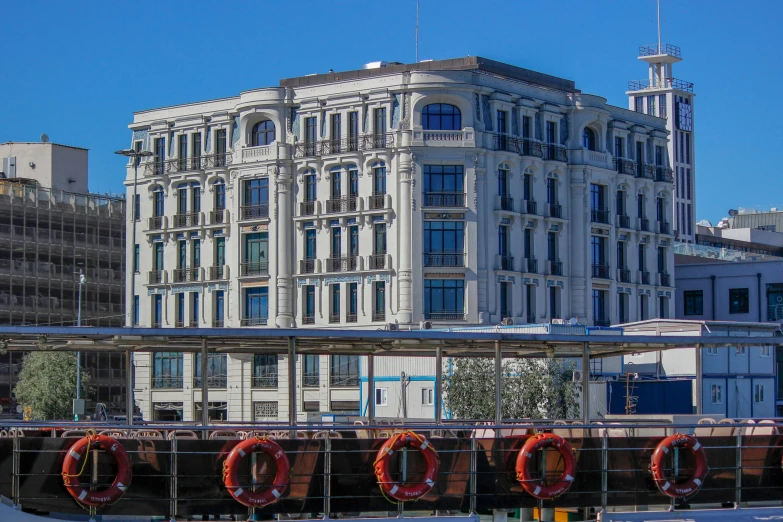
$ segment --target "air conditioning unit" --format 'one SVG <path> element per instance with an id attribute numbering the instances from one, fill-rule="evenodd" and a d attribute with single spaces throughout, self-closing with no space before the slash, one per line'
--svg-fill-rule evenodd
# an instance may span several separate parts
<path id="1" fill-rule="evenodd" d="M 573 376 L 572 378 L 573 382 L 581 382 L 582 380 L 582 375 L 583 377 L 582 371 L 576 370 L 577 371 L 573 371 Z"/>
<path id="2" fill-rule="evenodd" d="M 399 325 L 396 323 L 387 323 L 386 327 L 384 328 L 388 331 L 398 331 L 399 329 Z"/>
<path id="3" fill-rule="evenodd" d="M 421 321 L 419 326 L 421 330 L 428 330 L 432 328 L 432 323 L 429 321 Z"/>
<path id="4" fill-rule="evenodd" d="M 512 317 L 506 317 L 502 319 L 501 324 L 501 325 L 506 326 L 514 325 L 514 318 Z"/>

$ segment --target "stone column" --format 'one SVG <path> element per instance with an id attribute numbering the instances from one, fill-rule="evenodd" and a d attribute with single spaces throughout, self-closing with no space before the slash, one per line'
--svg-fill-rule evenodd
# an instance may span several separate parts
<path id="1" fill-rule="evenodd" d="M 294 327 L 292 279 L 293 260 L 292 251 L 294 243 L 292 204 L 293 197 L 292 192 L 292 171 L 289 160 L 284 160 L 279 165 L 276 178 L 277 204 L 275 219 L 277 227 L 277 250 L 278 254 L 277 273 L 277 310 L 275 322 L 276 326 L 284 328 Z"/>
<path id="2" fill-rule="evenodd" d="M 412 290 L 412 247 L 411 242 L 413 237 L 412 232 L 412 163 L 411 153 L 407 151 L 400 151 L 399 173 L 400 185 L 399 190 L 400 200 L 397 209 L 398 213 L 399 253 L 398 265 L 399 269 L 398 275 L 399 279 L 399 307 L 397 315 L 400 324 L 410 324 L 412 320 L 412 305 L 413 301 Z"/>
<path id="3" fill-rule="evenodd" d="M 474 200 L 473 210 L 475 211 L 477 236 L 476 238 L 477 250 L 476 264 L 477 268 L 477 306 L 479 323 L 482 317 L 488 322 L 489 300 L 489 277 L 492 267 L 492 260 L 497 250 L 490 250 L 488 242 L 488 236 L 491 227 L 494 223 L 493 215 L 487 204 L 486 181 L 486 169 L 482 158 L 477 155 L 474 159 Z M 497 236 L 497 225 L 493 233 Z"/>

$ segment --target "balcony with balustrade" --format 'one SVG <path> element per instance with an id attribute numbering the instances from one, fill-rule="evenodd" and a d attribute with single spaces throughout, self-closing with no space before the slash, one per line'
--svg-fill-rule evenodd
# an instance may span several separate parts
<path id="1" fill-rule="evenodd" d="M 165 220 L 164 216 L 156 216 L 148 218 L 148 231 L 159 231 L 165 229 Z"/>
<path id="2" fill-rule="evenodd" d="M 165 284 L 165 270 L 153 270 L 148 272 L 148 284 Z"/>
<path id="3" fill-rule="evenodd" d="M 240 321 L 241 326 L 250 326 L 248 327 L 257 326 L 266 326 L 268 323 L 268 317 L 260 316 L 252 316 L 250 317 L 243 317 Z"/>
<path id="4" fill-rule="evenodd" d="M 316 213 L 316 201 L 305 201 L 300 203 L 300 211 L 299 216 L 314 216 Z"/>
<path id="5" fill-rule="evenodd" d="M 225 209 L 217 209 L 209 212 L 209 225 L 223 225 L 229 223 L 229 211 Z"/>
<path id="6" fill-rule="evenodd" d="M 616 216 L 616 225 L 618 228 L 631 229 L 630 222 L 630 216 L 623 214 Z"/>
<path id="7" fill-rule="evenodd" d="M 278 388 L 278 373 L 254 373 L 252 381 L 252 388 Z"/>
<path id="8" fill-rule="evenodd" d="M 610 268 L 608 265 L 596 264 L 592 264 L 592 277 L 602 279 L 611 279 Z"/>
<path id="9" fill-rule="evenodd" d="M 412 146 L 441 147 L 475 147 L 475 131 L 471 128 L 467 128 L 462 130 L 414 130 L 412 138 Z"/>
<path id="10" fill-rule="evenodd" d="M 258 261 L 248 262 L 250 261 L 245 261 L 240 264 L 240 277 L 263 276 L 269 276 L 269 263 L 265 261 L 262 262 Z"/>
<path id="11" fill-rule="evenodd" d="M 424 193 L 423 198 L 423 206 L 430 208 L 464 208 L 466 199 L 464 193 Z"/>
<path id="12" fill-rule="evenodd" d="M 350 152 L 377 150 L 393 147 L 394 143 L 394 137 L 392 133 L 382 133 L 380 134 L 370 134 L 357 137 L 350 137 L 342 139 L 326 139 L 313 142 L 304 142 L 296 144 L 294 150 L 294 157 L 298 159 L 301 158 L 327 156 L 327 155 Z"/>
<path id="13" fill-rule="evenodd" d="M 655 166 L 655 181 L 658 182 L 669 183 L 673 183 L 673 169 L 667 167 L 661 166 Z"/>
<path id="14" fill-rule="evenodd" d="M 572 164 L 587 165 L 601 168 L 614 170 L 613 162 L 611 157 L 608 153 L 594 150 L 590 150 L 586 148 L 582 148 L 568 151 L 568 159 Z"/>
<path id="15" fill-rule="evenodd" d="M 637 230 L 641 231 L 642 232 L 650 232 L 650 226 L 649 219 L 645 218 L 637 218 Z"/>
<path id="16" fill-rule="evenodd" d="M 646 179 L 653 180 L 655 176 L 655 170 L 653 165 L 645 164 L 641 162 L 636 162 L 636 168 L 635 177 L 641 179 Z"/>
<path id="17" fill-rule="evenodd" d="M 200 273 L 201 269 L 198 267 L 193 267 L 189 268 L 181 268 L 172 270 L 172 283 L 195 282 L 200 281 Z"/>
<path id="18" fill-rule="evenodd" d="M 538 260 L 532 256 L 527 258 L 523 258 L 523 272 L 534 274 L 538 274 Z"/>
<path id="19" fill-rule="evenodd" d="M 377 253 L 368 256 L 368 266 L 370 270 L 383 270 L 391 268 L 390 264 L 389 255 L 386 253 Z"/>
<path id="20" fill-rule="evenodd" d="M 466 321 L 466 315 L 464 310 L 453 309 L 453 310 L 425 311 L 424 316 L 425 320 L 438 321 Z"/>
<path id="21" fill-rule="evenodd" d="M 559 260 L 554 261 L 550 260 L 548 263 L 548 275 L 557 276 L 563 276 L 563 262 Z"/>
<path id="22" fill-rule="evenodd" d="M 223 280 L 228 279 L 229 270 L 227 265 L 219 265 L 215 266 L 210 266 L 207 275 L 210 281 Z"/>
<path id="23" fill-rule="evenodd" d="M 326 201 L 325 208 L 326 214 L 332 214 L 348 212 L 354 212 L 358 210 L 358 204 L 359 198 L 355 197 L 347 197 L 333 198 Z"/>
<path id="24" fill-rule="evenodd" d="M 537 201 L 530 199 L 532 200 L 521 200 L 520 205 L 519 212 L 524 215 L 533 216 L 537 216 L 538 212 Z"/>
<path id="25" fill-rule="evenodd" d="M 526 156 L 542 158 L 544 155 L 544 149 L 541 142 L 528 138 L 521 138 L 505 134 L 493 134 L 491 148 L 497 151 L 506 151 L 518 154 L 522 156 Z"/>
<path id="26" fill-rule="evenodd" d="M 438 268 L 443 267 L 464 267 L 465 255 L 463 252 L 431 252 L 427 253 L 424 253 L 424 267 L 434 267 Z"/>
<path id="27" fill-rule="evenodd" d="M 650 276 L 650 272 L 646 271 L 640 271 L 639 274 L 639 283 L 643 285 L 650 285 L 651 278 Z"/>
<path id="28" fill-rule="evenodd" d="M 546 213 L 546 217 L 560 219 L 564 219 L 564 213 L 563 206 L 559 204 L 555 203 L 548 203 L 545 205 Z"/>
<path id="29" fill-rule="evenodd" d="M 497 270 L 508 271 L 514 271 L 514 257 L 504 254 L 499 254 L 497 257 L 496 267 Z"/>
<path id="30" fill-rule="evenodd" d="M 609 224 L 610 212 L 608 209 L 591 209 L 591 222 L 599 224 Z"/>
<path id="31" fill-rule="evenodd" d="M 240 220 L 244 221 L 251 220 L 261 220 L 269 218 L 269 206 L 268 202 L 263 204 L 247 205 L 240 206 Z"/>
<path id="32" fill-rule="evenodd" d="M 300 274 L 310 274 L 315 273 L 316 269 L 316 259 L 305 259 L 300 261 Z"/>
<path id="33" fill-rule="evenodd" d="M 338 257 L 332 257 L 325 260 L 326 271 L 331 273 L 338 272 L 354 271 L 358 269 L 358 256 L 340 256 Z"/>
<path id="34" fill-rule="evenodd" d="M 658 229 L 658 233 L 664 235 L 671 235 L 671 227 L 669 222 L 665 221 L 657 221 Z"/>
<path id="35" fill-rule="evenodd" d="M 671 279 L 670 274 L 663 272 L 659 273 L 658 274 L 658 285 L 661 286 L 668 287 L 672 286 L 671 283 Z"/>
<path id="36" fill-rule="evenodd" d="M 177 228 L 196 227 L 200 225 L 200 219 L 201 213 L 197 212 L 195 213 L 177 214 L 173 216 L 172 223 L 172 228 Z"/>
<path id="37" fill-rule="evenodd" d="M 143 176 L 148 177 L 154 177 L 178 173 L 207 171 L 207 170 L 224 168 L 233 164 L 233 155 L 230 151 L 224 153 L 198 156 L 183 158 L 176 158 L 164 160 L 152 159 L 143 163 Z"/>
<path id="38" fill-rule="evenodd" d="M 557 144 L 548 143 L 543 145 L 543 159 L 549 161 L 568 162 L 568 156 L 567 151 L 565 147 Z"/>
<path id="39" fill-rule="evenodd" d="M 622 268 L 617 268 L 617 281 L 621 283 L 632 283 L 631 278 L 631 274 L 630 270 L 626 267 Z"/>
<path id="40" fill-rule="evenodd" d="M 271 160 L 276 159 L 277 142 L 269 145 L 246 147 L 242 148 L 241 155 L 242 163 L 250 163 L 260 161 Z"/>
<path id="41" fill-rule="evenodd" d="M 623 158 L 613 158 L 613 169 L 620 174 L 634 176 L 636 171 L 635 165 L 634 161 Z"/>

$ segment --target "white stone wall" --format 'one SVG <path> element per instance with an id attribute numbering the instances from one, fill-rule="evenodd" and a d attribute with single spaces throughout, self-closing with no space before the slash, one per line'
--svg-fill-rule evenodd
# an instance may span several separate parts
<path id="1" fill-rule="evenodd" d="M 253 327 L 384 328 L 389 323 L 416 328 L 424 319 L 424 284 L 427 279 L 464 279 L 464 317 L 432 321 L 434 327 L 500 323 L 499 282 L 511 283 L 511 310 L 515 323 L 550 321 L 549 287 L 559 288 L 560 317 L 593 323 L 592 289 L 605 290 L 608 320 L 618 322 L 618 292 L 629 295 L 627 320 L 639 320 L 639 295 L 649 295 L 647 318 L 658 317 L 657 297 L 671 297 L 672 287 L 657 284 L 656 247 L 666 245 L 666 270 L 673 276 L 672 235 L 658 234 L 655 225 L 655 197 L 664 196 L 670 213 L 672 185 L 616 173 L 610 136 L 667 147 L 666 123 L 658 118 L 607 105 L 604 98 L 577 93 L 559 92 L 501 78 L 455 71 L 430 71 L 303 87 L 259 89 L 231 98 L 136 113 L 131 127 L 140 147 L 154 152 L 155 138 L 165 139 L 166 173 L 156 176 L 153 161 L 139 167 L 140 220 L 136 226 L 141 259 L 134 293 L 140 296 L 140 326 L 152 324 L 152 293 L 163 294 L 162 327 L 175 327 L 176 292 L 200 293 L 199 327 L 213 326 L 215 290 L 225 291 L 224 326 L 239 327 L 246 316 L 244 292 L 247 287 L 268 287 L 268 324 Z M 443 219 L 444 214 L 465 222 L 465 264 L 459 267 L 424 267 L 423 229 L 426 219 Z M 228 390 L 211 392 L 209 401 L 227 400 L 229 418 L 251 418 L 255 401 L 275 400 L 270 390 L 248 390 L 253 363 L 231 356 Z M 507 111 L 509 139 L 521 139 L 523 116 L 531 118 L 530 142 L 539 145 L 546 137 L 546 121 L 556 124 L 555 142 L 567 151 L 567 163 L 496 148 L 496 113 Z M 448 208 L 425 207 L 423 170 L 426 165 L 462 165 L 464 174 L 464 206 Z M 242 276 L 243 234 L 268 232 L 269 273 Z M 359 173 L 359 192 L 355 210 L 331 213 L 328 204 L 333 168 L 342 168 L 342 196 L 348 196 L 347 166 L 355 165 Z M 429 103 L 451 103 L 461 110 L 462 130 L 426 132 L 421 125 L 421 109 Z M 329 271 L 333 225 L 342 229 L 342 255 L 348 254 L 348 226 L 359 226 L 359 255 L 354 270 Z M 174 283 L 178 240 L 201 239 L 201 270 L 196 281 Z M 201 212 L 191 226 L 177 227 L 177 187 L 184 182 L 201 185 Z M 245 180 L 269 179 L 268 218 L 244 219 Z M 318 400 L 322 411 L 329 411 L 331 400 L 359 400 L 359 389 L 329 389 L 327 357 L 322 357 L 321 389 L 297 391 L 309 400 Z M 331 116 L 341 114 L 341 152 L 331 148 L 312 155 L 304 148 L 307 118 L 317 117 L 316 136 L 320 143 L 339 138 L 331 135 Z M 204 169 L 177 169 L 179 135 L 188 134 L 191 149 L 193 133 L 201 133 Z M 590 235 L 605 235 L 610 279 L 592 278 Z M 590 223 L 590 183 L 605 185 L 609 224 Z M 267 118 L 275 124 L 276 141 L 268 146 L 250 147 L 252 125 Z M 382 267 L 372 268 L 374 224 L 385 223 L 387 253 Z M 216 232 L 226 238 L 225 277 L 210 279 Z M 509 224 L 509 254 L 515 258 L 510 270 L 501 269 L 498 257 L 498 225 Z M 317 251 L 313 273 L 303 273 L 305 229 L 316 229 Z M 508 167 L 513 210 L 501 210 L 497 178 L 499 166 Z M 386 197 L 373 209 L 373 166 L 382 162 L 386 168 Z M 222 223 L 213 223 L 214 183 L 220 178 L 226 185 L 226 212 Z M 155 241 L 164 243 L 164 280 L 159 284 L 149 284 Z M 557 232 L 558 258 L 563 264 L 562 275 L 552 275 L 547 258 L 547 232 Z M 317 196 L 312 215 L 302 215 L 306 173 L 315 173 Z M 630 227 L 621 229 L 616 221 L 615 190 L 626 189 Z M 616 243 L 627 242 L 626 264 L 632 276 L 629 283 L 617 282 Z M 562 218 L 548 215 L 546 179 L 556 179 Z M 150 229 L 155 189 L 165 193 L 165 210 L 159 231 Z M 520 212 L 524 173 L 532 175 L 532 197 L 537 203 L 536 212 Z M 303 286 L 315 285 L 315 314 L 312 325 L 304 322 Z M 287 361 L 281 356 L 278 417 L 287 420 L 288 398 L 283 378 Z M 330 284 L 342 284 L 339 322 L 330 321 Z M 212 164 L 219 130 L 225 131 L 229 164 Z M 650 285 L 641 285 L 636 249 L 646 243 Z M 356 323 L 347 322 L 348 282 L 358 284 Z M 522 247 L 525 228 L 530 228 L 537 270 L 529 269 Z M 382 317 L 374 317 L 374 282 L 387 283 Z M 359 112 L 359 150 L 349 146 L 348 129 L 351 112 Z M 636 216 L 636 194 L 643 193 L 650 232 L 641 231 Z M 595 130 L 596 148 L 590 152 L 581 145 L 584 127 Z M 386 108 L 386 129 L 375 129 L 374 110 Z M 186 416 L 193 415 L 192 401 L 200 394 L 183 390 Z M 388 147 L 371 139 L 376 132 L 389 134 Z M 126 183 L 131 198 L 134 172 L 129 162 Z M 185 321 L 189 323 L 191 297 L 187 295 Z M 534 297 L 529 307 L 525 298 L 528 285 Z M 152 402 L 151 391 L 141 393 L 144 402 Z"/>

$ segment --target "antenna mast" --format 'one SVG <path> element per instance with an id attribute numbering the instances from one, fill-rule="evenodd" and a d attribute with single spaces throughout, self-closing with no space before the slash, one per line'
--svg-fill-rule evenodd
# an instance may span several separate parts
<path id="1" fill-rule="evenodd" d="M 417 64 L 419 61 L 418 45 L 419 41 L 419 1 L 417 0 L 416 5 L 416 17 L 415 40 L 415 54 L 416 52 L 415 60 Z"/>
<path id="2" fill-rule="evenodd" d="M 657 14 L 658 42 L 658 54 L 662 54 L 661 45 L 661 29 L 660 8 L 660 0 L 657 0 Z"/>

